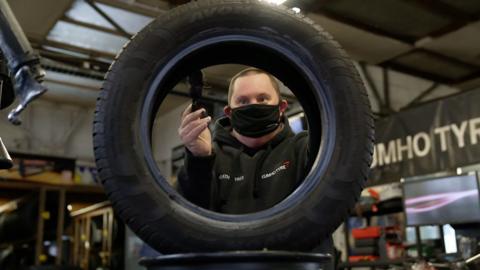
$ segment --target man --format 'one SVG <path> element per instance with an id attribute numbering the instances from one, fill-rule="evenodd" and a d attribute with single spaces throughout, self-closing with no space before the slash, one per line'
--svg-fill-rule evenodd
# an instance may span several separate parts
<path id="1" fill-rule="evenodd" d="M 296 135 L 291 131 L 285 112 L 288 106 L 287 101 L 281 99 L 279 86 L 275 78 L 267 72 L 254 68 L 247 68 L 233 77 L 230 83 L 228 95 L 228 104 L 224 109 L 225 117 L 218 120 L 215 124 L 212 144 L 212 136 L 208 128 L 211 118 L 202 116 L 205 112 L 204 108 L 191 113 L 191 105 L 183 112 L 181 124 L 178 130 L 180 137 L 186 148 L 186 156 L 184 165 L 178 176 L 180 190 L 186 198 L 200 206 L 218 212 L 232 214 L 250 213 L 270 208 L 284 199 L 300 185 L 308 172 L 308 132 L 302 132 Z M 332 238 L 328 238 L 321 245 L 314 249 L 315 252 L 327 252 L 335 255 Z M 333 262 L 324 268 L 333 270 Z"/>
<path id="2" fill-rule="evenodd" d="M 212 137 L 208 127 L 211 117 L 202 118 L 203 109 L 191 113 L 191 105 L 184 111 L 179 131 L 180 137 L 186 148 L 185 165 L 179 175 L 179 186 L 186 198 L 201 206 L 221 213 L 236 214 L 250 213 L 270 208 L 281 201 L 294 191 L 306 176 L 308 135 L 304 132 L 294 135 L 289 126 L 285 112 L 288 105 L 287 101 L 281 99 L 279 86 L 274 76 L 255 68 L 249 68 L 242 71 L 231 79 L 228 96 L 228 104 L 224 109 L 226 117 L 220 119 L 216 122 Z"/>

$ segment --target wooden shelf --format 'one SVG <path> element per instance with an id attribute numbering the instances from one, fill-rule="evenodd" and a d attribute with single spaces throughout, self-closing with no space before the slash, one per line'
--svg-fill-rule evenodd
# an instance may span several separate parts
<path id="1" fill-rule="evenodd" d="M 102 202 L 80 209 L 76 211 L 71 212 L 69 216 L 74 217 L 85 214 L 86 213 L 92 212 L 96 210 L 104 208 L 108 206 L 111 206 L 111 204 L 109 201 L 106 201 Z"/>
<path id="2" fill-rule="evenodd" d="M 88 193 L 105 194 L 102 186 L 95 184 L 90 185 L 80 184 L 53 184 L 20 180 L 14 179 L 16 180 L 0 178 L 0 189 L 2 190 L 6 189 L 13 190 L 35 190 L 40 188 L 45 187 L 49 189 L 65 189 L 66 192 L 71 193 Z"/>

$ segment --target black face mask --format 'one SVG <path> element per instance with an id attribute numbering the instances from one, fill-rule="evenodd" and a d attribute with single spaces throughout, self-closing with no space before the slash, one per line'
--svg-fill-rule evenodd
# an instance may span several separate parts
<path id="1" fill-rule="evenodd" d="M 240 134 L 249 137 L 257 138 L 265 135 L 275 130 L 280 124 L 280 112 L 279 105 L 252 104 L 232 109 L 231 118 L 232 125 L 235 130 Z"/>

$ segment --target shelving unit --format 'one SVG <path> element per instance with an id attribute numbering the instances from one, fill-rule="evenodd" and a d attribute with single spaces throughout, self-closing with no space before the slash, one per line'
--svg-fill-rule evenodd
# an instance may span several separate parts
<path id="1" fill-rule="evenodd" d="M 96 202 L 105 200 L 105 196 L 102 187 L 98 185 L 87 185 L 67 184 L 63 185 L 57 184 L 49 184 L 38 182 L 33 182 L 14 179 L 10 179 L 0 178 L 0 195 L 5 194 L 13 194 L 16 198 L 0 206 L 0 214 L 15 211 L 20 204 L 29 196 L 34 195 L 38 197 L 38 214 L 36 222 L 36 232 L 34 238 L 18 243 L 18 245 L 27 243 L 34 247 L 34 258 L 32 258 L 33 265 L 41 265 L 46 257 L 43 250 L 43 246 L 45 238 L 45 221 L 56 217 L 56 223 L 55 240 L 57 252 L 55 259 L 55 265 L 61 265 L 63 258 L 66 254 L 62 254 L 62 248 L 65 223 L 66 218 L 65 213 L 68 203 L 79 201 L 92 204 Z M 55 217 L 50 217 L 50 213 L 46 208 L 47 198 L 56 200 L 57 208 L 57 213 Z"/>
<path id="2" fill-rule="evenodd" d="M 398 213 L 403 211 L 403 206 L 401 197 L 381 202 L 376 205 L 378 211 L 373 211 L 370 209 L 362 209 L 361 216 L 356 215 L 352 214 L 349 218 L 352 217 L 361 217 L 367 219 L 367 224 L 370 225 L 370 218 L 374 216 L 379 216 Z M 350 269 L 362 267 L 370 267 L 370 269 L 383 269 L 387 268 L 392 265 L 402 265 L 404 260 L 400 259 L 391 260 L 383 258 L 378 259 L 380 260 L 368 261 L 364 261 L 352 262 L 348 261 L 340 263 L 338 267 L 340 269 Z M 344 223 L 344 230 L 346 249 L 346 256 L 348 260 L 351 254 L 350 253 L 351 244 L 349 235 L 351 230 L 349 226 L 348 218 Z"/>
<path id="3" fill-rule="evenodd" d="M 74 219 L 74 237 L 73 260 L 73 264 L 79 266 L 83 269 L 88 269 L 89 264 L 89 260 L 93 254 L 94 251 L 102 255 L 102 264 L 105 266 L 109 266 L 109 262 L 112 246 L 112 240 L 111 233 L 113 226 L 113 210 L 111 207 L 109 202 L 102 202 L 91 206 L 71 213 L 71 215 Z M 94 233 L 91 228 L 94 219 L 99 219 L 101 228 L 101 246 L 97 251 L 93 246 L 95 242 L 91 240 Z"/>

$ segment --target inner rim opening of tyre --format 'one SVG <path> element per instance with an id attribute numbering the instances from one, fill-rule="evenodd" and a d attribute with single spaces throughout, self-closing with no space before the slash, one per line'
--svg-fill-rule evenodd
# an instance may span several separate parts
<path id="1" fill-rule="evenodd" d="M 320 177 L 312 175 L 313 168 L 323 167 L 322 160 L 327 150 L 325 146 L 327 140 L 335 140 L 328 135 L 334 126 L 333 116 L 325 108 L 329 106 L 322 94 L 323 85 L 318 79 L 314 81 L 312 75 L 315 69 L 307 64 L 309 62 L 298 58 L 294 53 L 280 47 L 273 49 L 271 44 L 266 46 L 256 39 L 249 42 L 244 40 L 240 41 L 226 37 L 218 40 L 179 49 L 182 55 L 173 53 L 167 64 L 163 63 L 152 75 L 147 96 L 145 100 L 140 122 L 142 141 L 145 147 L 148 143 L 150 151 L 146 151 L 145 158 L 150 170 L 160 187 L 166 191 L 175 202 L 193 211 L 214 219 L 225 221 L 235 221 L 237 215 L 223 214 L 211 211 L 194 205 L 181 196 L 165 179 L 157 166 L 152 150 L 152 135 L 155 119 L 161 104 L 173 88 L 194 71 L 217 65 L 228 64 L 238 64 L 255 67 L 269 72 L 294 93 L 303 110 L 307 120 L 309 137 L 309 173 L 301 185 L 289 196 L 275 206 L 275 211 L 282 211 L 297 200 L 311 189 L 312 181 L 320 181 Z M 267 215 L 266 210 L 241 215 L 245 221 L 245 215 L 250 215 L 252 219 Z M 178 115 L 178 128 L 181 120 Z M 154 125 L 162 126 L 161 121 Z M 317 93 L 312 89 L 321 89 Z M 169 145 L 173 147 L 178 145 Z"/>

